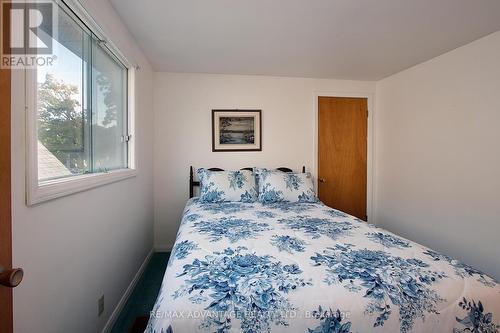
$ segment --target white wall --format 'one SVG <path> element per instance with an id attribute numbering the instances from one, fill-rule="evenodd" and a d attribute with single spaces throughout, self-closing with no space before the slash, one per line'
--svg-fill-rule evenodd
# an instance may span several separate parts
<path id="1" fill-rule="evenodd" d="M 500 252 L 500 143 L 500 31 L 460 48 L 383 80 L 377 83 L 375 170 L 375 215 L 377 224 L 390 230 L 462 260 L 500 279 L 500 266 L 498 256 Z"/>
<path id="2" fill-rule="evenodd" d="M 152 156 L 153 137 L 152 88 L 152 71 L 147 61 L 108 2 L 97 0 L 81 1 L 116 44 L 131 60 L 135 60 L 142 68 L 137 75 L 137 134 L 139 161 L 139 175 L 133 178 L 31 207 L 25 206 L 25 173 L 24 88 L 22 71 L 13 71 L 12 145 L 13 231 L 13 264 L 25 270 L 24 282 L 14 290 L 14 331 L 20 333 L 43 332 L 55 333 L 59 332 L 86 333 L 100 331 L 149 252 L 153 245 L 153 215 Z M 97 299 L 101 294 L 105 294 L 105 313 L 97 318 Z"/>
<path id="3" fill-rule="evenodd" d="M 260 166 L 274 167 L 287 166 L 299 170 L 303 164 L 311 171 L 315 171 L 314 134 L 315 118 L 313 108 L 314 96 L 316 92 L 338 92 L 347 94 L 358 93 L 374 94 L 375 83 L 371 82 L 254 76 L 192 74 L 155 73 L 154 88 L 155 132 L 155 146 L 154 150 L 155 162 L 155 247 L 160 248 L 169 248 L 173 245 L 183 209 L 188 197 L 188 176 L 189 166 L 233 168 Z M 263 152 L 211 152 L 211 109 L 240 109 L 262 109 L 263 138 Z"/>

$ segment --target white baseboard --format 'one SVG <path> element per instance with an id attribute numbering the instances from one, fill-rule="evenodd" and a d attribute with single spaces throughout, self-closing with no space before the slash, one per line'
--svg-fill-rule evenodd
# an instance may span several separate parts
<path id="1" fill-rule="evenodd" d="M 155 251 L 152 249 L 147 256 L 141 265 L 138 271 L 131 282 L 109 318 L 101 333 L 107 333 L 111 331 L 115 322 L 119 315 L 129 298 L 141 276 L 148 264 L 152 256 Z"/>

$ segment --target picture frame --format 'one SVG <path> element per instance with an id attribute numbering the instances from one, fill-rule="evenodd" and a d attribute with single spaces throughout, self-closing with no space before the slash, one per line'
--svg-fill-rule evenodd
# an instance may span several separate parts
<path id="1" fill-rule="evenodd" d="M 212 152 L 232 152 L 255 151 L 262 151 L 262 125 L 261 110 L 218 109 L 212 109 Z"/>

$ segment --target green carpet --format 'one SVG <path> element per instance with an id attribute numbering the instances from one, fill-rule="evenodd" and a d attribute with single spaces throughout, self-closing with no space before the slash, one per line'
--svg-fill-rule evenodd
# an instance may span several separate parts
<path id="1" fill-rule="evenodd" d="M 154 253 L 151 258 L 136 286 L 122 310 L 115 323 L 110 333 L 128 333 L 132 327 L 136 318 L 142 316 L 149 316 L 149 313 L 153 307 L 160 288 L 161 284 L 168 261 L 170 253 L 162 252 L 158 253 Z"/>

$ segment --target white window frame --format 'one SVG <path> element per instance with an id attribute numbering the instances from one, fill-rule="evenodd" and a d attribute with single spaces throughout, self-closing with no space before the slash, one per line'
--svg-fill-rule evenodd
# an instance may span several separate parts
<path id="1" fill-rule="evenodd" d="M 133 66 L 114 44 L 107 38 L 103 31 L 81 4 L 76 0 L 64 0 L 64 2 L 74 13 L 105 45 L 124 65 L 127 69 L 128 77 L 127 90 L 127 122 L 129 139 L 127 149 L 128 155 L 127 168 L 112 170 L 108 172 L 93 173 L 50 180 L 40 182 L 38 178 L 38 147 L 37 118 L 37 69 L 25 69 L 26 134 L 26 159 L 27 163 L 26 172 L 26 203 L 30 206 L 54 199 L 133 177 L 138 175 L 135 116 L 136 105 L 135 92 L 135 79 L 137 67 Z M 55 4 L 62 0 L 54 0 Z"/>

